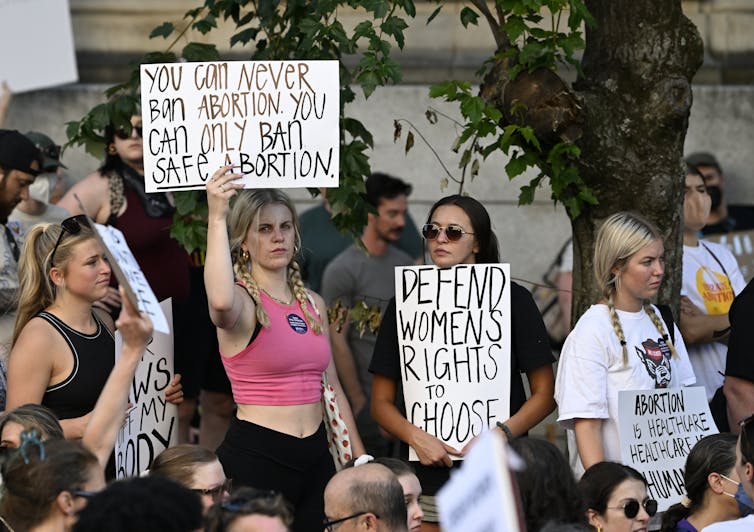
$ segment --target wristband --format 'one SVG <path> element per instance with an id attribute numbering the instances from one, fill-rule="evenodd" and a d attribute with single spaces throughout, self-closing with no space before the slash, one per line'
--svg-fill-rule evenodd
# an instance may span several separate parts
<path id="1" fill-rule="evenodd" d="M 505 423 L 498 421 L 496 424 L 505 434 L 508 441 L 509 442 L 513 440 L 514 438 L 512 433 L 510 429 Z"/>

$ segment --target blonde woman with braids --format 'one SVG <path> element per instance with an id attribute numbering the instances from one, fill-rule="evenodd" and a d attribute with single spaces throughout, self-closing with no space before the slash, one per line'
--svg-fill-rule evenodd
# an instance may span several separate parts
<path id="1" fill-rule="evenodd" d="M 619 391 L 661 388 L 676 388 L 693 384 L 695 379 L 682 338 L 676 326 L 671 323 L 674 330 L 671 335 L 659 311 L 649 300 L 657 295 L 664 273 L 664 250 L 662 238 L 656 227 L 636 214 L 621 212 L 609 217 L 598 231 L 594 254 L 594 274 L 603 294 L 602 299 L 583 314 L 566 340 L 561 353 L 555 387 L 555 396 L 559 409 L 559 422 L 567 428 L 571 465 L 578 477 L 593 464 L 603 461 L 621 461 L 618 427 L 618 395 Z"/>
<path id="2" fill-rule="evenodd" d="M 326 434 L 322 419 L 320 379 L 324 370 L 339 396 L 338 404 L 350 432 L 354 455 L 364 452 L 350 408 L 338 380 L 331 356 L 325 305 L 320 296 L 305 289 L 295 259 L 300 240 L 297 216 L 290 199 L 280 191 L 271 189 L 243 190 L 230 166 L 224 166 L 215 173 L 207 184 L 209 215 L 205 277 L 211 318 L 216 325 L 221 357 L 232 386 L 238 412 L 217 452 L 226 474 L 235 484 L 280 492 L 295 507 L 294 530 L 312 530 L 323 523 L 323 491 L 335 468 L 327 448 Z M 232 209 L 228 202 L 235 196 Z"/>

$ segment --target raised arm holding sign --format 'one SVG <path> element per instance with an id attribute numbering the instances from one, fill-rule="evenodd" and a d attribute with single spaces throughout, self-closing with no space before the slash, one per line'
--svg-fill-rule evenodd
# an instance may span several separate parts
<path id="1" fill-rule="evenodd" d="M 552 358 L 544 325 L 530 294 L 522 287 L 510 281 L 509 266 L 499 264 L 498 246 L 487 212 L 479 202 L 469 197 L 457 195 L 441 199 L 431 209 L 423 231 L 434 266 L 398 269 L 396 275 L 396 297 L 389 305 L 382 320 L 370 368 L 374 375 L 370 413 L 382 427 L 404 443 L 404 456 L 408 456 L 410 445 L 424 492 L 431 507 L 435 493 L 449 477 L 449 469 L 482 431 L 492 427 L 505 437 L 522 435 L 544 418 L 554 408 Z M 521 374 L 526 373 L 532 392 L 527 400 Z"/>

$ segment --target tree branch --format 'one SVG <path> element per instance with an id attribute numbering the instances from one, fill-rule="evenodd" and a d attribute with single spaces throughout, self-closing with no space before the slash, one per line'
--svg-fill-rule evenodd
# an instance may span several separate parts
<path id="1" fill-rule="evenodd" d="M 502 12 L 498 7 L 497 11 L 499 19 L 498 21 L 492 13 L 491 13 L 484 0 L 470 0 L 470 3 L 479 10 L 486 19 L 489 25 L 496 43 L 497 51 L 502 51 L 511 47 L 511 44 L 502 28 L 502 24 L 504 23 L 504 16 Z"/>

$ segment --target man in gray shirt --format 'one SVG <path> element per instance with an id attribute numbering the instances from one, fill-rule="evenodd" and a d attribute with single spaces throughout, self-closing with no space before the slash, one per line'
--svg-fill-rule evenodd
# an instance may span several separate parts
<path id="1" fill-rule="evenodd" d="M 407 200 L 412 187 L 399 179 L 385 174 L 375 173 L 366 180 L 366 199 L 377 211 L 370 213 L 361 240 L 365 250 L 354 244 L 338 255 L 326 268 L 323 277 L 321 294 L 330 308 L 339 304 L 343 314 L 359 306 L 377 307 L 382 315 L 390 298 L 394 296 L 394 267 L 414 264 L 414 260 L 407 254 L 394 246 L 405 227 L 407 212 Z M 374 456 L 385 456 L 391 454 L 391 440 L 379 428 L 369 415 L 369 398 L 371 390 L 371 375 L 368 371 L 376 337 L 369 329 L 359 330 L 348 316 L 341 316 L 341 320 L 333 320 L 330 330 L 333 356 L 340 380 L 351 404 L 360 434 L 368 453 Z"/>

